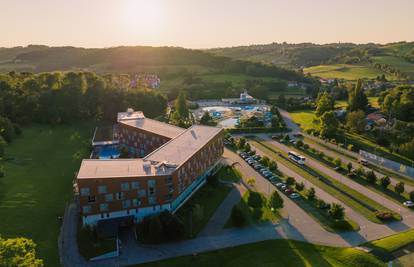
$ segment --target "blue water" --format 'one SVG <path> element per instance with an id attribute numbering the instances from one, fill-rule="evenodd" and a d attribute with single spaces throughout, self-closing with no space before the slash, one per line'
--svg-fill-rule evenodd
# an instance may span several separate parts
<path id="1" fill-rule="evenodd" d="M 119 150 L 117 148 L 109 147 L 105 147 L 107 148 L 102 148 L 99 153 L 99 157 L 100 159 L 104 159 L 119 158 L 120 154 Z"/>

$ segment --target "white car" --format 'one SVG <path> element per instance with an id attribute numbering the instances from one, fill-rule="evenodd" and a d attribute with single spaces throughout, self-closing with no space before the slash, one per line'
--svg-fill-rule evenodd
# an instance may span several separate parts
<path id="1" fill-rule="evenodd" d="M 296 199 L 300 197 L 301 196 L 297 193 L 293 193 L 288 196 L 292 199 Z"/>
<path id="2" fill-rule="evenodd" d="M 403 202 L 403 205 L 407 207 L 413 207 L 414 205 L 414 203 L 413 202 L 409 200 L 410 201 L 407 201 Z"/>

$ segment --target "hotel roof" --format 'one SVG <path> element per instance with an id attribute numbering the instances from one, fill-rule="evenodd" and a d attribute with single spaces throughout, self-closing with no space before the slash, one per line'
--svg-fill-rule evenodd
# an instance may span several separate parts
<path id="1" fill-rule="evenodd" d="M 222 130 L 221 128 L 207 126 L 195 125 L 190 128 L 186 130 L 179 135 L 168 142 L 148 155 L 145 159 L 151 161 L 159 162 L 166 161 L 170 163 L 176 164 L 178 166 L 183 163 L 200 149 Z"/>
<path id="2" fill-rule="evenodd" d="M 147 131 L 156 134 L 170 138 L 173 138 L 177 136 L 182 133 L 185 129 L 172 125 L 151 119 L 145 117 L 143 113 L 139 111 L 128 110 L 127 112 L 122 112 L 118 113 L 118 122 L 127 125 Z"/>
<path id="3" fill-rule="evenodd" d="M 171 140 L 152 152 L 144 158 L 140 159 L 86 159 L 82 161 L 80 169 L 77 176 L 78 179 L 99 178 L 136 177 L 144 176 L 167 175 L 171 174 L 174 170 L 198 151 L 214 137 L 221 132 L 222 128 L 198 125 L 195 125 L 188 129 L 184 129 L 159 122 L 145 118 L 138 118 L 134 115 L 135 118 L 128 119 L 120 118 L 118 113 L 118 121 L 121 123 L 134 123 L 130 126 L 138 124 L 148 130 L 157 134 L 165 135 L 167 132 L 171 134 L 170 136 L 174 135 Z M 159 123 L 163 126 L 158 127 Z"/>

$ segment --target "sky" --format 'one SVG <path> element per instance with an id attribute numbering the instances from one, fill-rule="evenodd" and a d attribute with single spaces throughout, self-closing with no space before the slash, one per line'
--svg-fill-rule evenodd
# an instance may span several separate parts
<path id="1" fill-rule="evenodd" d="M 279 42 L 297 43 L 304 42 L 323 43 L 344 42 L 365 43 L 369 42 L 382 43 L 401 41 L 414 41 L 414 0 L 0 0 L 0 47 L 9 47 L 32 44 L 43 44 L 53 46 L 106 47 L 126 45 L 177 46 L 192 48 L 208 48 Z"/>

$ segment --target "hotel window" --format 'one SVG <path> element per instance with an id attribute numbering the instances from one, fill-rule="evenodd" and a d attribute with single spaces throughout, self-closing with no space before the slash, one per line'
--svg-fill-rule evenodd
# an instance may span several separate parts
<path id="1" fill-rule="evenodd" d="M 100 205 L 100 210 L 101 212 L 108 211 L 108 204 L 107 203 L 103 203 L 101 204 Z"/>
<path id="2" fill-rule="evenodd" d="M 129 191 L 130 187 L 129 183 L 127 182 L 123 183 L 121 183 L 121 190 L 124 191 Z"/>
<path id="3" fill-rule="evenodd" d="M 108 202 L 112 202 L 113 200 L 113 194 L 106 194 L 105 197 L 105 201 Z"/>
<path id="4" fill-rule="evenodd" d="M 148 197 L 148 201 L 149 205 L 155 205 L 157 202 L 156 198 L 154 197 Z"/>
<path id="5" fill-rule="evenodd" d="M 94 196 L 88 196 L 88 203 L 95 203 L 96 199 L 96 197 Z"/>
<path id="6" fill-rule="evenodd" d="M 138 181 L 135 181 L 131 182 L 131 188 L 134 189 L 139 189 L 140 187 L 140 183 Z"/>
<path id="7" fill-rule="evenodd" d="M 133 199 L 132 201 L 132 205 L 133 207 L 137 207 L 141 205 L 141 200 L 139 199 Z"/>
<path id="8" fill-rule="evenodd" d="M 105 185 L 99 185 L 98 188 L 98 192 L 99 194 L 103 194 L 107 193 L 107 186 Z"/>
<path id="9" fill-rule="evenodd" d="M 146 195 L 146 190 L 144 189 L 142 189 L 138 191 L 138 197 L 145 197 Z"/>
<path id="10" fill-rule="evenodd" d="M 86 187 L 82 188 L 81 187 L 80 192 L 81 196 L 89 196 L 90 194 L 90 188 Z"/>
<path id="11" fill-rule="evenodd" d="M 123 200 L 124 198 L 124 193 L 122 192 L 118 192 L 116 195 L 117 200 Z"/>
<path id="12" fill-rule="evenodd" d="M 86 214 L 91 212 L 91 206 L 89 205 L 85 205 L 87 206 L 83 206 L 82 209 L 83 213 Z"/>
<path id="13" fill-rule="evenodd" d="M 125 200 L 122 202 L 122 206 L 124 210 L 125 209 L 130 208 L 131 204 L 131 200 Z"/>

